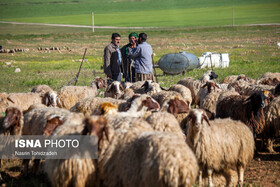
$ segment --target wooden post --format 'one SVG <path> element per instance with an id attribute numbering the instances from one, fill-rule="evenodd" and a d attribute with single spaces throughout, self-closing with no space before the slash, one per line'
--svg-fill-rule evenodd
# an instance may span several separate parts
<path id="1" fill-rule="evenodd" d="M 92 31 L 95 32 L 94 29 L 94 12 L 92 12 Z"/>

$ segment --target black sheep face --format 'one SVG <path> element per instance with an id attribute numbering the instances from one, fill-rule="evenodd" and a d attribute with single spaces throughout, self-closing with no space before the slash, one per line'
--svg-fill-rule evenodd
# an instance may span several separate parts
<path id="1" fill-rule="evenodd" d="M 215 79 L 219 76 L 212 71 L 210 75 L 210 80 Z"/>

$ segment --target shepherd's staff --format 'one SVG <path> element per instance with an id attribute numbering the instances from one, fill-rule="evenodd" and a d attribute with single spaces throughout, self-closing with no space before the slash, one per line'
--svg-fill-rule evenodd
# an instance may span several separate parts
<path id="1" fill-rule="evenodd" d="M 86 47 L 85 50 L 81 64 L 78 72 L 76 76 L 75 84 L 74 84 L 76 87 L 76 83 L 77 83 L 80 72 L 81 68 L 83 64 L 83 60 L 84 61 L 87 49 Z"/>
<path id="2" fill-rule="evenodd" d="M 153 53 L 151 57 L 152 57 L 153 70 L 154 69 L 156 81 L 158 83 L 156 71 L 154 63 L 154 59 L 153 58 L 154 54 Z"/>

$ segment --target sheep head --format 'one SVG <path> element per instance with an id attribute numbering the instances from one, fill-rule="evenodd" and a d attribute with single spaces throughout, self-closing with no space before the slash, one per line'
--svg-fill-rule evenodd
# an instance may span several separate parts
<path id="1" fill-rule="evenodd" d="M 109 134 L 107 124 L 107 119 L 103 116 L 87 116 L 85 120 L 85 125 L 84 129 L 82 133 L 84 135 L 88 134 L 91 135 L 96 135 L 98 138 L 98 144 L 103 138 L 104 133 L 106 137 L 109 141 Z"/>
<path id="2" fill-rule="evenodd" d="M 169 100 L 168 103 L 168 107 L 167 111 L 171 113 L 176 117 L 178 115 L 176 114 L 185 113 L 189 112 L 190 109 L 188 104 L 187 103 L 176 96 L 175 97 Z"/>
<path id="3" fill-rule="evenodd" d="M 100 77 L 96 77 L 92 82 L 91 85 L 95 84 L 98 90 L 99 89 L 106 88 L 107 86 L 107 84 L 105 80 Z"/>
<path id="4" fill-rule="evenodd" d="M 56 107 L 58 103 L 61 107 L 62 105 L 58 97 L 57 93 L 53 91 L 50 91 L 46 93 L 45 96 L 45 102 L 44 104 L 48 106 L 51 106 Z"/>
<path id="5" fill-rule="evenodd" d="M 208 117 L 205 111 L 206 110 L 200 109 L 192 109 L 187 117 L 186 125 L 188 125 L 188 123 L 192 124 L 190 125 L 198 129 L 200 129 L 202 124 L 203 124 L 204 119 L 210 127 L 209 117 L 208 119 Z"/>
<path id="6" fill-rule="evenodd" d="M 151 90 L 151 83 L 154 81 L 150 80 L 146 80 L 142 86 L 140 87 L 145 89 L 144 90 L 145 93 Z"/>
<path id="7" fill-rule="evenodd" d="M 216 83 L 211 81 L 207 81 L 206 84 L 205 84 L 201 87 L 203 88 L 207 87 L 208 93 L 211 93 L 211 91 L 215 91 L 216 89 L 215 88 L 221 89 L 220 88 Z"/>
<path id="8" fill-rule="evenodd" d="M 43 132 L 43 136 L 44 135 L 48 136 L 46 137 L 50 136 L 57 127 L 63 124 L 62 116 L 54 115 L 52 115 L 48 117 L 46 125 L 44 128 Z"/>
<path id="9" fill-rule="evenodd" d="M 6 130 L 10 130 L 10 134 L 13 135 L 20 135 L 21 133 L 22 128 L 23 124 L 23 115 L 21 111 L 18 108 L 14 107 L 8 107 L 5 112 L 6 114 L 6 115 L 3 121 L 3 128 Z"/>
<path id="10" fill-rule="evenodd" d="M 124 90 L 120 82 L 118 81 L 114 81 L 108 88 L 106 91 L 107 93 L 111 93 L 111 94 L 114 98 L 118 98 L 120 95 L 123 90 L 124 92 Z"/>
<path id="11" fill-rule="evenodd" d="M 101 111 L 101 115 L 106 115 L 113 114 L 117 113 L 118 109 L 118 105 L 115 105 L 111 103 L 106 103 L 108 102 L 104 103 L 100 106 Z"/>

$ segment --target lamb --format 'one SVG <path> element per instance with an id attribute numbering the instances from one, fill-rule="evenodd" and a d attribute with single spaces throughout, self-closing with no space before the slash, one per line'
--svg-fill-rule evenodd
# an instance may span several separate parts
<path id="1" fill-rule="evenodd" d="M 144 84 L 143 84 L 141 88 L 143 87 L 144 88 L 144 92 L 149 95 L 151 95 L 161 92 L 162 90 L 159 84 L 155 82 L 154 82 L 151 80 L 146 80 Z"/>
<path id="2" fill-rule="evenodd" d="M 275 86 L 280 83 L 280 73 L 276 72 L 277 73 L 266 72 L 257 82 L 257 84 L 262 84 L 266 85 Z"/>
<path id="3" fill-rule="evenodd" d="M 219 76 L 212 71 L 213 70 L 207 70 L 209 71 L 205 72 L 200 80 L 202 83 L 206 83 L 206 82 L 217 78 Z"/>
<path id="4" fill-rule="evenodd" d="M 198 92 L 203 85 L 204 84 L 200 82 L 202 81 L 196 80 L 190 77 L 188 77 L 180 80 L 179 80 L 177 84 L 180 84 L 186 87 L 191 91 L 192 99 L 192 104 L 195 104 L 196 97 Z"/>
<path id="5" fill-rule="evenodd" d="M 217 119 L 210 122 L 205 111 L 201 109 L 192 109 L 187 118 L 187 122 L 189 122 L 189 126 L 187 134 L 187 142 L 194 152 L 198 161 L 200 168 L 200 174 L 199 179 L 200 185 L 202 180 L 202 174 L 207 171 L 209 186 L 213 186 L 212 180 L 212 176 L 213 172 L 225 172 L 229 168 L 237 168 L 238 174 L 238 181 L 239 185 L 243 186 L 244 175 L 244 171 L 248 162 L 253 159 L 254 151 L 254 138 L 252 133 L 248 127 L 243 123 L 239 121 L 234 121 L 229 118 L 225 119 Z"/>
<path id="6" fill-rule="evenodd" d="M 99 177 L 105 186 L 191 186 L 194 184 L 198 169 L 195 157 L 193 153 L 185 142 L 183 138 L 179 137 L 172 133 L 154 132 L 142 132 L 128 131 L 120 133 L 114 135 L 110 145 L 107 148 L 103 155 L 99 156 L 98 167 L 100 170 Z"/>
<path id="7" fill-rule="evenodd" d="M 115 81 L 111 83 L 107 88 L 105 92 L 105 97 L 110 97 L 118 99 L 120 98 L 121 94 L 124 90 L 124 89 L 119 81 Z"/>
<path id="8" fill-rule="evenodd" d="M 6 112 L 4 111 L 8 108 L 9 104 L 8 99 L 8 94 L 6 92 L 2 92 L 1 94 L 0 92 L 0 113 Z"/>
<path id="9" fill-rule="evenodd" d="M 107 82 L 103 79 L 100 77 L 96 77 L 91 83 L 91 87 L 96 87 L 96 89 L 102 89 L 107 87 Z"/>
<path id="10" fill-rule="evenodd" d="M 161 91 L 161 92 L 153 94 L 152 96 L 160 105 L 161 106 L 163 105 L 165 101 L 171 97 L 175 97 L 175 96 L 181 99 L 182 100 L 184 100 L 180 93 L 176 91 Z M 190 103 L 187 104 L 190 105 Z"/>
<path id="11" fill-rule="evenodd" d="M 75 158 L 73 159 L 47 159 L 45 163 L 45 170 L 53 186 L 60 186 L 93 186 L 98 185 L 97 180 L 97 159 L 79 159 Z M 71 124 L 71 121 L 66 121 L 63 125 L 59 127 L 54 131 L 53 136 L 69 135 L 73 134 L 78 135 L 78 134 L 83 135 L 93 135 L 97 136 L 99 140 L 103 139 L 103 131 L 107 131 L 107 123 L 106 119 L 102 116 L 89 116 L 85 118 L 81 116 L 80 124 Z"/>
<path id="12" fill-rule="evenodd" d="M 168 90 L 169 91 L 175 91 L 181 94 L 182 97 L 186 103 L 189 103 L 189 107 L 191 107 L 192 99 L 192 97 L 190 89 L 184 86 L 179 84 L 174 84 L 176 85 L 172 85 Z"/>
<path id="13" fill-rule="evenodd" d="M 132 83 L 134 84 L 129 87 L 135 92 L 133 93 L 140 94 L 144 94 L 145 93 L 143 85 L 145 82 L 146 81 L 138 81 L 134 83 Z"/>
<path id="14" fill-rule="evenodd" d="M 270 152 L 275 152 L 273 148 L 273 146 L 274 138 L 279 136 L 280 134 L 280 96 L 279 96 L 275 98 L 274 98 L 270 104 L 265 108 L 265 121 L 266 125 L 264 130 L 263 137 L 265 139 L 266 143 L 266 149 Z"/>
<path id="15" fill-rule="evenodd" d="M 264 92 L 260 92 L 254 94 L 249 97 L 247 96 L 243 96 L 239 95 L 231 96 L 226 97 L 217 104 L 216 111 L 216 117 L 219 118 L 225 118 L 230 117 L 235 120 L 239 120 L 243 122 L 253 131 L 254 135 L 256 135 L 262 133 L 264 129 L 265 125 L 264 110 L 263 110 L 266 105 L 266 103 L 265 105 L 267 99 Z"/>

